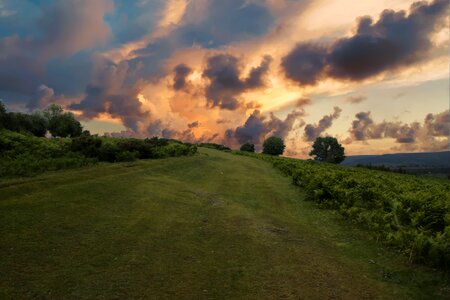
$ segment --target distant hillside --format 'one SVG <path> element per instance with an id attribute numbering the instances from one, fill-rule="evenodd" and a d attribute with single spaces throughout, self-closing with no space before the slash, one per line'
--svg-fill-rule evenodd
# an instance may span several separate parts
<path id="1" fill-rule="evenodd" d="M 386 154 L 382 155 L 360 155 L 347 157 L 342 164 L 351 166 L 362 165 L 380 166 L 382 165 L 394 169 L 401 168 L 412 173 L 443 173 L 447 174 L 450 173 L 450 151 L 446 151 L 442 152 L 411 153 Z"/>

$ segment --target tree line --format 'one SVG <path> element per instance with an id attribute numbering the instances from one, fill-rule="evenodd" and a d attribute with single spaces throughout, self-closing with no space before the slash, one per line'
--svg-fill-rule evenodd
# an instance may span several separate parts
<path id="1" fill-rule="evenodd" d="M 71 112 L 65 112 L 61 106 L 53 103 L 43 110 L 37 110 L 30 114 L 28 114 L 17 112 L 7 112 L 5 105 L 0 100 L 0 129 L 5 129 L 16 132 L 31 134 L 38 137 L 44 137 L 49 132 L 54 137 L 77 137 L 81 136 L 83 132 L 83 128 L 81 124 Z"/>
<path id="2" fill-rule="evenodd" d="M 318 137 L 312 145 L 312 149 L 309 154 L 311 156 L 317 161 L 321 161 L 325 162 L 338 164 L 342 162 L 345 158 L 345 150 L 343 146 L 338 142 L 336 138 L 332 137 Z M 269 155 L 276 156 L 282 155 L 284 153 L 285 147 L 284 141 L 279 137 L 273 136 L 268 138 L 263 142 L 263 146 L 262 153 Z M 240 151 L 251 152 L 255 152 L 255 145 L 248 142 L 241 145 Z"/>

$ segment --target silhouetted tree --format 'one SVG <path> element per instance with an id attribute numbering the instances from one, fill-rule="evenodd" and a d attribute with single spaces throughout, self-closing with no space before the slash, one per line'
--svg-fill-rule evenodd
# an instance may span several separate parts
<path id="1" fill-rule="evenodd" d="M 340 164 L 345 158 L 344 147 L 338 143 L 337 139 L 333 137 L 318 137 L 315 141 L 309 154 L 310 156 L 314 156 L 314 159 L 318 161 L 322 161 L 326 162 Z"/>
<path id="2" fill-rule="evenodd" d="M 244 143 L 242 146 L 241 144 L 240 151 L 252 152 L 255 152 L 255 145 L 250 143 Z"/>
<path id="3" fill-rule="evenodd" d="M 266 154 L 273 155 L 277 156 L 283 154 L 285 147 L 283 140 L 281 138 L 273 136 L 265 140 L 263 144 L 263 153 Z"/>
<path id="4" fill-rule="evenodd" d="M 0 103 L 0 129 L 4 128 L 5 126 L 6 109 L 5 106 L 1 100 Z"/>

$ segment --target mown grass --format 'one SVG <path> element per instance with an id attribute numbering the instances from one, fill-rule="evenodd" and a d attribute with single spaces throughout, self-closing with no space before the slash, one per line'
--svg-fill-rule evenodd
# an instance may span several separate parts
<path id="1" fill-rule="evenodd" d="M 343 222 L 336 213 L 317 209 L 312 203 L 303 201 L 304 193 L 267 162 L 202 148 L 197 156 L 116 164 L 101 164 L 94 167 L 48 173 L 32 178 L 0 181 L 0 298 L 103 299 L 143 298 L 148 299 L 404 299 L 444 299 L 450 292 L 448 280 L 440 273 L 431 269 L 408 265 L 402 255 L 383 248 L 369 237 L 365 232 Z"/>

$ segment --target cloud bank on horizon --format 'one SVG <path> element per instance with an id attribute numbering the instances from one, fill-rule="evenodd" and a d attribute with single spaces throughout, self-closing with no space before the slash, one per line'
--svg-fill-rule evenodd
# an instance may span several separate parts
<path id="1" fill-rule="evenodd" d="M 104 133 L 104 127 L 111 128 L 109 134 L 120 136 L 163 136 L 191 142 L 218 142 L 235 147 L 248 141 L 259 146 L 267 136 L 276 135 L 286 139 L 288 156 L 304 156 L 317 136 L 332 135 L 343 141 L 349 154 L 406 151 L 440 151 L 449 149 L 449 4 L 448 0 L 412 1 L 365 1 L 357 5 L 348 5 L 349 0 L 166 0 L 65 0 L 30 0 L 26 1 L 0 0 L 0 96 L 10 109 L 32 111 L 56 102 L 75 112 L 92 132 Z"/>

